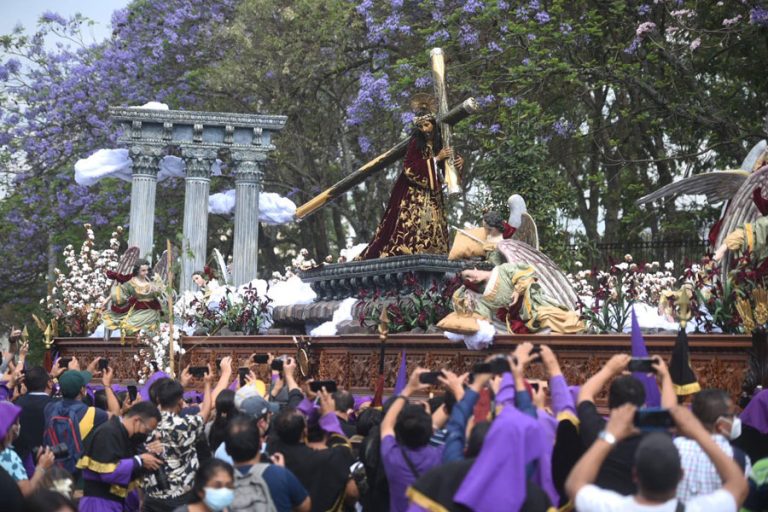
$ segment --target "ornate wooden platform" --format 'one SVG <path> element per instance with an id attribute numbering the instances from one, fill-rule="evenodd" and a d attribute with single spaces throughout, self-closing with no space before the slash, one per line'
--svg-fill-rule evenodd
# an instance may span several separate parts
<path id="1" fill-rule="evenodd" d="M 454 344 L 440 334 L 390 335 L 385 352 L 386 387 L 394 386 L 402 350 L 406 351 L 408 371 L 418 365 L 433 369 L 450 368 L 458 373 L 471 370 L 472 365 L 492 353 L 510 352 L 521 340 L 530 340 L 537 344 L 548 344 L 558 356 L 568 384 L 581 384 L 615 353 L 630 351 L 630 335 L 602 335 L 498 336 L 489 351 L 469 351 L 461 344 Z M 376 335 L 350 335 L 312 339 L 312 357 L 317 378 L 335 379 L 340 385 L 357 393 L 371 393 L 377 376 L 380 343 Z M 692 364 L 703 387 L 716 387 L 726 389 L 734 396 L 739 395 L 751 344 L 751 337 L 736 335 L 690 335 L 690 343 Z M 182 360 L 183 364 L 205 365 L 230 354 L 243 365 L 251 353 L 295 354 L 296 348 L 292 336 L 224 336 L 218 337 L 184 337 L 183 346 L 187 351 Z M 61 355 L 87 360 L 100 356 L 108 357 L 116 369 L 118 380 L 135 379 L 140 363 L 133 358 L 139 349 L 128 344 L 121 346 L 118 341 L 106 342 L 91 338 L 59 338 L 54 342 Z M 660 354 L 668 361 L 676 336 L 671 335 L 645 335 L 645 341 L 650 354 Z M 543 376 L 542 367 L 533 364 L 530 373 L 532 377 Z M 268 370 L 264 364 L 260 370 L 262 378 L 267 376 Z"/>

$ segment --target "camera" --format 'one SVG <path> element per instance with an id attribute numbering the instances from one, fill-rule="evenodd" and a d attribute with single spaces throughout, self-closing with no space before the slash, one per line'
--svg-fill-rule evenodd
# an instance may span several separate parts
<path id="1" fill-rule="evenodd" d="M 63 459 L 68 457 L 69 453 L 68 446 L 64 443 L 60 443 L 50 447 L 50 449 L 56 459 Z M 46 446 L 40 446 L 33 449 L 33 453 L 38 454 L 45 450 Z"/>

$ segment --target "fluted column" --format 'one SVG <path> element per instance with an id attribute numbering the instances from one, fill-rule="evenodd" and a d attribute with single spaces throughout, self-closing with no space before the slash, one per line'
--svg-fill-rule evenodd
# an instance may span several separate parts
<path id="1" fill-rule="evenodd" d="M 135 144 L 130 146 L 129 151 L 132 161 L 132 178 L 129 235 L 128 246 L 139 246 L 141 257 L 151 257 L 153 245 L 153 235 L 157 178 L 162 147 L 149 144 Z"/>
<path id="2" fill-rule="evenodd" d="M 236 199 L 234 224 L 233 265 L 233 283 L 238 286 L 257 278 L 259 218 L 259 194 L 262 183 L 262 162 L 267 157 L 265 153 L 254 151 L 232 151 L 235 175 Z"/>
<path id="3" fill-rule="evenodd" d="M 182 147 L 182 156 L 186 165 L 184 214 L 183 225 L 182 268 L 180 287 L 181 291 L 193 290 L 192 273 L 203 269 L 206 260 L 207 248 L 208 207 L 210 184 L 210 170 L 216 156 L 216 152 L 214 148 Z"/>

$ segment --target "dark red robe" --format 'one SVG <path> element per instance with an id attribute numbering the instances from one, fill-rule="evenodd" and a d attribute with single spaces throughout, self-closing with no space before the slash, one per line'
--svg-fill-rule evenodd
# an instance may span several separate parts
<path id="1" fill-rule="evenodd" d="M 443 199 L 441 171 L 435 167 L 435 161 L 431 156 L 427 157 L 419 152 L 417 140 L 413 138 L 408 146 L 403 169 L 394 185 L 387 208 L 371 242 L 361 254 L 359 259 L 371 259 L 410 254 L 447 254 L 449 246 Z"/>

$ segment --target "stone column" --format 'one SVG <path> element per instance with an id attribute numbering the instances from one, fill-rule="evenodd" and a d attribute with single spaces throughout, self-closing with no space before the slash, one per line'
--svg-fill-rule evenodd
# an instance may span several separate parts
<path id="1" fill-rule="evenodd" d="M 255 151 L 237 151 L 232 151 L 232 159 L 234 166 L 236 194 L 236 199 L 234 223 L 233 264 L 233 281 L 236 286 L 244 284 L 256 278 L 257 273 L 259 215 L 259 194 L 262 182 L 262 163 L 266 158 L 267 154 Z"/>
<path id="2" fill-rule="evenodd" d="M 198 270 L 202 270 L 206 260 L 207 252 L 207 240 L 208 206 L 210 183 L 210 170 L 216 156 L 216 151 L 212 148 L 190 147 L 182 146 L 182 156 L 186 165 L 184 214 L 183 225 L 182 267 L 180 287 L 181 291 L 193 290 L 192 273 Z"/>
<path id="3" fill-rule="evenodd" d="M 141 256 L 151 258 L 153 246 L 153 235 L 157 178 L 162 147 L 149 144 L 135 144 L 130 146 L 129 151 L 132 161 L 132 179 L 128 246 L 139 246 Z"/>

